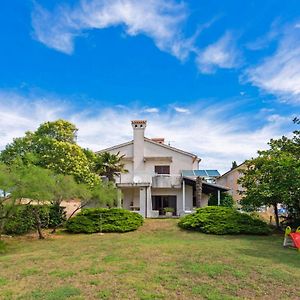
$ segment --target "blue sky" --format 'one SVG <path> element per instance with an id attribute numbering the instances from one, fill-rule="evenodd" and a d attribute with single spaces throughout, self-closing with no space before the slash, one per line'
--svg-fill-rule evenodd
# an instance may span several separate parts
<path id="1" fill-rule="evenodd" d="M 11 0 L 0 4 L 0 149 L 17 136 L 21 136 L 27 130 L 34 130 L 41 122 L 62 117 L 75 122 L 79 129 L 79 144 L 95 150 L 131 139 L 131 129 L 129 121 L 136 118 L 144 118 L 148 120 L 147 136 L 163 136 L 173 145 L 198 154 L 202 159 L 202 167 L 217 168 L 223 171 L 229 168 L 232 160 L 240 162 L 254 155 L 257 149 L 265 148 L 268 139 L 292 132 L 292 117 L 300 113 L 300 6 L 297 0 L 231 1 L 120 0 L 60 1 L 43 0 L 23 1 Z"/>

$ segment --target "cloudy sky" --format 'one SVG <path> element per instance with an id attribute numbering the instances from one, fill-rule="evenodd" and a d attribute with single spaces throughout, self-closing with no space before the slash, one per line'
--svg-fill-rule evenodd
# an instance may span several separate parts
<path id="1" fill-rule="evenodd" d="M 79 129 L 78 141 L 82 146 L 96 150 L 132 139 L 130 119 L 148 119 L 148 125 L 146 133 L 148 137 L 163 137 L 172 145 L 197 154 L 202 158 L 201 168 L 216 168 L 223 172 L 229 168 L 233 160 L 240 162 L 255 155 L 256 150 L 266 148 L 268 139 L 290 133 L 294 128 L 291 119 L 300 113 L 300 6 L 298 0 L 283 1 L 279 0 L 250 1 L 188 0 L 184 1 L 168 0 L 61 0 L 11 0 L 0 3 L 0 149 L 27 130 L 34 130 L 41 122 L 63 118 L 73 121 Z"/>

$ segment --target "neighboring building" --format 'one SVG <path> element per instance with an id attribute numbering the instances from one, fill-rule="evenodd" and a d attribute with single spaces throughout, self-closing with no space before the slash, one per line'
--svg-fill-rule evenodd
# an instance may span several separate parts
<path id="1" fill-rule="evenodd" d="M 216 180 L 217 184 L 219 184 L 227 187 L 230 188 L 229 194 L 233 196 L 234 201 L 238 203 L 242 198 L 242 195 L 239 193 L 243 191 L 243 187 L 238 183 L 238 180 L 242 175 L 240 171 L 246 168 L 244 163 L 240 164 L 236 168 L 232 169 L 225 173 Z"/>
<path id="2" fill-rule="evenodd" d="M 117 187 L 122 191 L 122 197 L 121 204 L 124 208 L 138 212 L 145 217 L 157 217 L 163 214 L 164 207 L 172 207 L 174 210 L 174 215 L 181 215 L 191 211 L 195 205 L 196 185 L 196 176 L 193 171 L 198 169 L 200 159 L 194 154 L 166 145 L 163 138 L 149 139 L 144 136 L 147 123 L 145 120 L 136 120 L 131 122 L 133 130 L 133 140 L 125 143 L 121 144 L 99 151 L 100 152 L 109 152 L 115 154 L 119 153 L 124 156 L 125 168 L 129 171 L 116 178 Z M 207 205 L 209 194 L 213 193 L 220 194 L 219 192 L 229 190 L 224 187 L 208 182 L 203 181 L 202 192 L 202 202 L 201 207 Z"/>

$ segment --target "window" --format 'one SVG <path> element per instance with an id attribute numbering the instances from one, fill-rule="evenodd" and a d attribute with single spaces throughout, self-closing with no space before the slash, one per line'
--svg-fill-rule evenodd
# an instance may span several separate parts
<path id="1" fill-rule="evenodd" d="M 161 165 L 159 166 L 155 166 L 155 173 L 158 174 L 170 174 L 170 166 L 166 165 Z"/>

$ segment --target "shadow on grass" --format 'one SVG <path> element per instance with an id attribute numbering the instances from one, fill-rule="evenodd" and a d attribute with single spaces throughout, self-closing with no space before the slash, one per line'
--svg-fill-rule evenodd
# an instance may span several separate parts
<path id="1" fill-rule="evenodd" d="M 238 248 L 235 250 L 242 255 L 258 259 L 267 260 L 272 264 L 272 263 L 285 265 L 289 267 L 296 268 L 300 268 L 300 253 L 296 249 L 283 247 L 283 235 L 279 234 L 268 236 L 225 236 L 228 241 L 236 239 L 241 239 L 249 242 L 249 247 L 242 248 Z"/>
<path id="2" fill-rule="evenodd" d="M 194 231 L 189 231 L 188 234 L 192 236 L 199 235 L 203 238 L 206 237 L 218 242 L 226 243 L 229 247 L 231 245 L 232 249 L 239 254 L 260 260 L 268 260 L 271 265 L 273 263 L 285 265 L 289 267 L 296 268 L 300 268 L 300 253 L 296 249 L 283 247 L 283 234 L 263 235 L 214 235 L 206 234 Z M 244 248 L 240 247 L 240 241 L 243 242 Z"/>
<path id="3" fill-rule="evenodd" d="M 296 249 L 279 247 L 273 247 L 272 249 L 272 245 L 270 245 L 270 249 L 266 248 L 258 247 L 256 249 L 252 248 L 244 249 L 238 249 L 239 253 L 243 255 L 249 256 L 254 258 L 268 260 L 272 263 L 281 264 L 286 265 L 293 268 L 300 268 L 300 254 Z"/>

